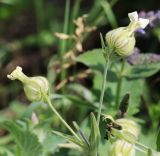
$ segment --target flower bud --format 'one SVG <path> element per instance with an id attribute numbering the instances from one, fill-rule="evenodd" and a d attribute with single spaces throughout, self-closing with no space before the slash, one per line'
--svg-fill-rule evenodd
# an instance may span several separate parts
<path id="1" fill-rule="evenodd" d="M 112 156 L 135 156 L 135 152 L 136 154 L 135 149 L 135 145 L 133 145 L 123 140 L 118 140 L 114 142 L 111 147 L 109 151 L 109 154 L 107 155 Z"/>
<path id="2" fill-rule="evenodd" d="M 140 18 L 138 20 L 138 16 L 137 12 L 133 12 L 128 14 L 130 21 L 131 21 L 129 25 L 125 27 L 121 27 L 108 32 L 106 35 L 106 40 L 108 44 L 108 47 L 114 50 L 118 55 L 123 57 L 128 56 L 132 53 L 135 46 L 135 38 L 134 34 L 135 30 L 139 29 L 140 28 L 145 28 L 149 22 L 149 20 L 148 19 L 144 19 Z"/>
<path id="3" fill-rule="evenodd" d="M 32 77 L 28 77 L 22 72 L 22 68 L 18 66 L 10 75 L 7 75 L 8 78 L 12 80 L 18 79 L 19 80 L 24 84 L 24 90 L 27 97 L 30 101 L 38 101 L 43 100 L 43 96 L 42 92 L 43 92 L 47 94 L 48 94 L 49 90 L 49 85 L 47 79 L 41 76 Z"/>
<path id="4" fill-rule="evenodd" d="M 118 139 L 121 139 L 126 141 L 130 143 L 135 143 L 138 139 L 139 132 L 139 128 L 137 124 L 133 121 L 129 119 L 121 118 L 123 119 L 117 119 L 115 122 L 123 128 L 120 130 L 118 130 L 114 128 L 112 128 L 111 133 L 114 136 Z"/>

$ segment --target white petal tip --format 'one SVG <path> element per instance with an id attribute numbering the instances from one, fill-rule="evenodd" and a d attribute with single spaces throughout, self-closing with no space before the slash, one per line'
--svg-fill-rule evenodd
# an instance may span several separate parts
<path id="1" fill-rule="evenodd" d="M 11 75 L 7 75 L 7 78 L 11 80 L 15 80 L 15 78 Z"/>
<path id="2" fill-rule="evenodd" d="M 18 70 L 22 71 L 22 67 L 18 66 L 17 65 L 16 70 Z"/>
<path id="3" fill-rule="evenodd" d="M 145 28 L 149 23 L 149 19 L 147 19 L 139 18 L 139 24 L 141 28 Z"/>
<path id="4" fill-rule="evenodd" d="M 128 14 L 128 16 L 131 22 L 132 21 L 138 21 L 138 15 L 137 11 L 135 11 L 133 12 Z"/>

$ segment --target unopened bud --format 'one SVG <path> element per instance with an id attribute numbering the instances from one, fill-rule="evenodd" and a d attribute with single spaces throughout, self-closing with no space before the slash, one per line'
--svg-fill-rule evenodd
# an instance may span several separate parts
<path id="1" fill-rule="evenodd" d="M 43 100 L 43 96 L 42 92 L 45 92 L 43 93 L 48 94 L 49 90 L 49 87 L 47 79 L 41 76 L 32 77 L 28 77 L 22 72 L 22 68 L 18 66 L 10 75 L 7 75 L 8 78 L 12 80 L 18 79 L 19 80 L 24 84 L 24 90 L 27 97 L 30 101 L 39 101 Z"/>
<path id="2" fill-rule="evenodd" d="M 128 56 L 132 53 L 135 46 L 135 38 L 134 34 L 135 30 L 139 29 L 140 28 L 144 28 L 148 25 L 149 21 L 148 19 L 144 19 L 140 18 L 138 20 L 138 16 L 137 12 L 133 12 L 128 14 L 130 21 L 131 21 L 129 25 L 125 27 L 121 27 L 108 32 L 106 35 L 106 40 L 108 44 L 108 47 L 114 50 L 118 55 L 123 57 Z"/>

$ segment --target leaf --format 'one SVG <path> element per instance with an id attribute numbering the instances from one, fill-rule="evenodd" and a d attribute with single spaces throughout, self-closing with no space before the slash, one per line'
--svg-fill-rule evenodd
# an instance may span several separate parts
<path id="1" fill-rule="evenodd" d="M 14 156 L 14 155 L 13 152 L 12 154 L 10 150 L 5 147 L 0 147 L 0 155 L 3 156 Z"/>
<path id="2" fill-rule="evenodd" d="M 138 78 L 145 78 L 151 76 L 160 70 L 160 62 L 156 62 L 154 63 L 150 63 L 146 64 L 136 65 L 130 66 L 128 72 L 126 73 L 126 77 L 131 78 L 135 78 L 133 79 Z"/>
<path id="3" fill-rule="evenodd" d="M 55 153 L 59 144 L 64 143 L 67 141 L 65 140 L 64 139 L 59 137 L 52 134 L 49 134 L 49 136 L 48 134 L 46 138 L 43 142 L 43 148 L 44 152 L 46 155 L 50 153 L 53 153 L 51 154 Z"/>
<path id="4" fill-rule="evenodd" d="M 121 92 L 121 98 L 127 93 L 131 94 L 130 95 L 130 101 L 129 108 L 127 112 L 130 115 L 132 115 L 138 112 L 139 111 L 138 108 L 140 104 L 141 97 L 144 93 L 144 88 L 145 84 L 144 86 L 145 81 L 142 79 L 138 79 L 132 80 L 124 79 L 122 83 Z"/>
<path id="5" fill-rule="evenodd" d="M 156 143 L 157 145 L 157 151 L 160 151 L 160 130 L 159 130 Z"/>
<path id="6" fill-rule="evenodd" d="M 84 53 L 80 55 L 76 58 L 76 61 L 82 63 L 92 69 L 97 75 L 102 74 L 103 74 L 104 70 L 105 63 L 106 63 L 103 53 L 103 49 L 96 49 L 88 51 L 87 51 Z M 110 70 L 109 68 L 108 74 L 108 78 L 107 76 L 108 81 L 114 82 L 117 81 L 117 76 L 116 71 L 114 71 L 115 69 Z"/>
<path id="7" fill-rule="evenodd" d="M 90 149 L 89 154 L 92 156 L 97 156 L 98 149 L 100 136 L 99 127 L 98 127 L 96 119 L 93 113 L 90 114 L 91 129 L 89 140 L 90 145 Z"/>
<path id="8" fill-rule="evenodd" d="M 90 147 L 88 139 L 85 135 L 83 131 L 82 131 L 76 122 L 74 120 L 73 124 L 75 128 L 79 133 L 79 134 L 88 147 Z"/>
<path id="9" fill-rule="evenodd" d="M 101 6 L 102 6 L 105 13 L 110 24 L 111 24 L 112 28 L 116 28 L 118 25 L 116 19 L 116 18 L 113 11 L 112 12 L 112 8 L 110 4 L 111 3 L 106 2 L 108 1 L 103 0 L 102 2 L 101 0 Z"/>
<path id="10" fill-rule="evenodd" d="M 104 58 L 102 49 L 96 49 L 88 51 L 83 54 L 79 55 L 76 59 L 76 61 L 82 63 L 91 68 L 95 70 L 102 71 L 103 71 L 103 70 L 105 63 L 105 58 Z"/>
<path id="11" fill-rule="evenodd" d="M 85 101 L 93 103 L 94 102 L 93 98 L 94 98 L 92 93 L 91 90 L 88 89 L 84 86 L 79 84 L 73 83 L 71 85 L 70 83 L 67 87 L 67 88 L 69 91 L 69 93 L 73 93 L 75 96 L 75 94 L 79 96 L 80 97 L 82 97 Z"/>
<path id="12" fill-rule="evenodd" d="M 73 136 L 69 135 L 56 131 L 51 131 L 58 136 L 62 137 L 66 139 L 71 142 L 72 142 L 86 150 L 86 145 L 84 143 Z"/>
<path id="13" fill-rule="evenodd" d="M 13 136 L 18 147 L 21 150 L 22 156 L 41 156 L 42 151 L 42 147 L 38 140 L 37 136 L 29 131 L 21 128 L 21 127 L 14 122 L 12 121 L 6 121 L 2 123 L 2 126 L 8 130 Z"/>
<path id="14" fill-rule="evenodd" d="M 81 98 L 77 96 L 67 95 L 64 96 L 71 101 L 76 105 L 80 107 L 86 107 L 94 109 L 97 109 L 97 106 L 94 104 L 90 102 L 86 101 Z"/>

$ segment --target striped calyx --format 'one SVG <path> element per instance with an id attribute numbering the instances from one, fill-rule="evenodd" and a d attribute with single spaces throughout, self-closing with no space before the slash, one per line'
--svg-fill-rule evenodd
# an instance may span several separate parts
<path id="1" fill-rule="evenodd" d="M 24 90 L 27 97 L 30 101 L 39 101 L 44 100 L 43 97 L 43 93 L 48 94 L 49 92 L 49 86 L 48 82 L 46 78 L 41 76 L 29 77 L 25 75 L 22 71 L 22 68 L 18 66 L 10 75 L 7 75 L 8 78 L 12 80 L 16 80 L 16 79 L 22 82 L 24 86 Z"/>
<path id="2" fill-rule="evenodd" d="M 139 29 L 139 28 L 143 29 L 148 25 L 149 21 L 148 19 L 138 18 L 138 15 L 136 11 L 128 14 L 130 20 L 130 24 L 129 25 L 125 27 L 121 27 L 110 31 L 106 34 L 106 40 L 109 48 L 113 49 L 119 56 L 124 57 L 128 56 L 132 53 L 135 46 L 135 38 L 134 34 L 135 30 Z"/>

